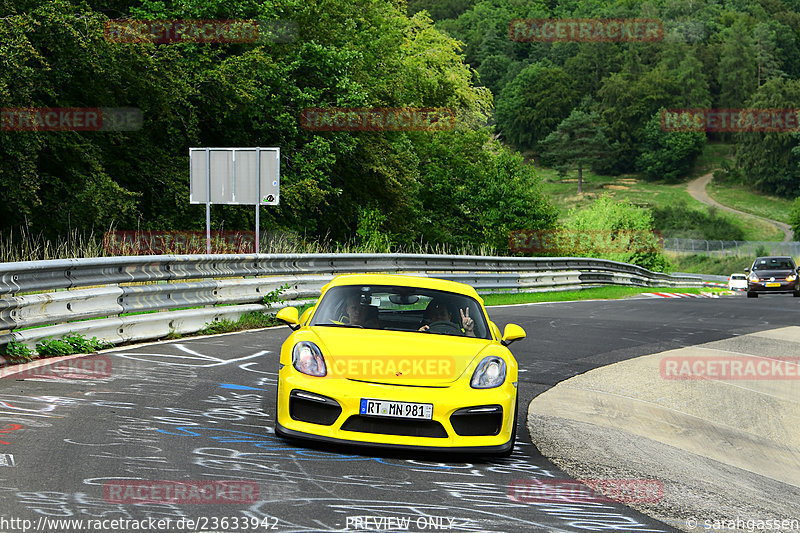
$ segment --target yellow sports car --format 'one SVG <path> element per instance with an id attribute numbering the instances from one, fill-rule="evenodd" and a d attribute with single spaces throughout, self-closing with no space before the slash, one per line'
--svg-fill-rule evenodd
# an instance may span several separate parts
<path id="1" fill-rule="evenodd" d="M 294 330 L 281 348 L 275 432 L 280 436 L 338 443 L 431 450 L 442 450 L 508 456 L 513 449 L 516 434 L 518 366 L 507 345 L 526 336 L 522 328 L 513 324 L 506 325 L 502 338 L 498 327 L 488 319 L 482 299 L 470 285 L 432 278 L 394 275 L 340 275 L 323 287 L 320 299 L 300 317 L 295 307 L 282 308 L 276 316 Z"/>

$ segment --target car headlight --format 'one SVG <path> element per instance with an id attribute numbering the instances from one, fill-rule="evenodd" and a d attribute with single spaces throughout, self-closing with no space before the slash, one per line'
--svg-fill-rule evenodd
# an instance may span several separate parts
<path id="1" fill-rule="evenodd" d="M 305 341 L 301 341 L 294 346 L 292 353 L 292 363 L 295 369 L 302 373 L 313 376 L 320 377 L 324 377 L 327 373 L 325 362 L 321 352 L 318 346 L 312 342 Z"/>
<path id="2" fill-rule="evenodd" d="M 757 274 L 755 272 L 751 272 L 748 276 L 748 281 L 756 283 L 759 282 L 759 278 Z"/>
<path id="3" fill-rule="evenodd" d="M 795 274 L 791 274 L 786 277 L 786 281 L 788 282 L 792 282 L 796 280 L 797 279 L 797 275 Z"/>
<path id="4" fill-rule="evenodd" d="M 506 363 L 502 358 L 495 356 L 488 356 L 483 359 L 477 367 L 473 374 L 471 381 L 471 388 L 481 389 L 498 387 L 504 383 L 506 374 Z"/>

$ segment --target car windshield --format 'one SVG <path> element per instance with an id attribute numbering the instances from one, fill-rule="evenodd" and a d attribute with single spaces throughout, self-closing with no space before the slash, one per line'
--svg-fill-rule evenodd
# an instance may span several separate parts
<path id="1" fill-rule="evenodd" d="M 746 280 L 746 276 L 743 274 L 732 274 L 731 279 L 734 280 Z"/>
<path id="2" fill-rule="evenodd" d="M 459 336 L 472 336 L 484 339 L 492 338 L 480 304 L 473 298 L 458 293 L 404 286 L 348 285 L 331 288 L 326 292 L 318 306 L 311 323 L 312 326 L 343 327 L 418 332 L 422 334 L 437 334 Z"/>
<path id="3" fill-rule="evenodd" d="M 753 271 L 762 270 L 793 270 L 795 267 L 789 259 L 785 258 L 762 258 L 756 260 L 752 268 Z"/>

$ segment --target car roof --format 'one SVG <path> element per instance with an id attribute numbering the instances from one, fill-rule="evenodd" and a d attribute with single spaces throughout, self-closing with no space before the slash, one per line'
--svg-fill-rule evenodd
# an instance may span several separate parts
<path id="1" fill-rule="evenodd" d="M 760 257 L 756 258 L 756 262 L 763 260 L 786 260 L 794 262 L 793 258 L 789 256 L 763 256 L 765 257 Z"/>
<path id="2" fill-rule="evenodd" d="M 394 285 L 439 290 L 466 295 L 483 303 L 482 299 L 477 293 L 474 288 L 469 285 L 452 281 L 429 277 L 392 274 L 344 274 L 336 277 L 322 288 L 323 295 L 330 288 L 337 286 L 358 285 Z"/>

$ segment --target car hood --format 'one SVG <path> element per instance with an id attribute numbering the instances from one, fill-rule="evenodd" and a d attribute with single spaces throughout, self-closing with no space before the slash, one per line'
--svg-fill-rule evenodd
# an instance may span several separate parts
<path id="1" fill-rule="evenodd" d="M 491 340 L 424 333 L 316 326 L 310 328 L 325 358 L 329 376 L 370 382 L 425 386 L 447 386 L 460 378 L 486 349 L 494 344 Z"/>
<path id="2" fill-rule="evenodd" d="M 768 278 L 772 277 L 779 278 L 785 278 L 791 274 L 795 274 L 795 271 L 790 269 L 783 269 L 779 270 L 759 270 L 753 271 L 761 278 Z"/>

